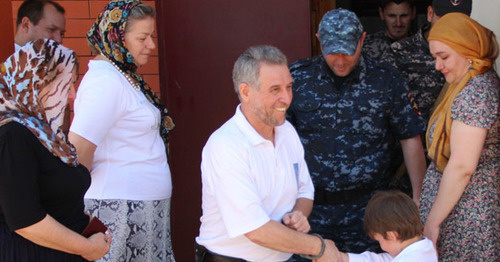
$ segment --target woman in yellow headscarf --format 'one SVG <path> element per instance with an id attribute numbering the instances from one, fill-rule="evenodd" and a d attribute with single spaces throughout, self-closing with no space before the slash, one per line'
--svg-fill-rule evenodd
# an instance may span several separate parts
<path id="1" fill-rule="evenodd" d="M 427 133 L 428 154 L 432 161 L 424 180 L 420 209 L 425 228 L 424 235 L 432 240 L 437 246 L 440 261 L 495 261 L 499 252 L 500 224 L 499 189 L 499 141 L 500 123 L 498 114 L 500 81 L 499 77 L 492 66 L 498 56 L 498 45 L 494 34 L 466 15 L 458 13 L 451 13 L 442 17 L 432 28 L 428 39 L 431 53 L 435 58 L 435 68 L 442 72 L 450 85 L 443 99 L 431 116 Z"/>

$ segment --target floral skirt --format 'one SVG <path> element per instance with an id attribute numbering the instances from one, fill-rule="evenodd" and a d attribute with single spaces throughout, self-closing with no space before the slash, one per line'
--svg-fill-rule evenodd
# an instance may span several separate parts
<path id="1" fill-rule="evenodd" d="M 441 224 L 437 246 L 439 257 L 439 261 L 447 262 L 466 261 L 499 261 L 500 249 L 500 214 L 498 189 L 498 175 L 483 166 L 479 165 L 470 182 L 456 205 L 445 220 Z M 441 182 L 442 174 L 436 170 L 434 164 L 431 164 L 427 171 L 423 184 L 423 189 L 421 198 L 420 209 L 421 215 L 424 225 L 426 221 L 437 194 L 439 186 Z"/>
<path id="2" fill-rule="evenodd" d="M 98 261 L 105 261 L 116 262 L 125 261 L 130 262 L 134 261 L 139 262 L 164 262 L 175 261 L 171 244 L 170 225 L 170 199 L 146 201 L 85 199 L 85 209 L 93 216 L 97 217 L 110 229 L 112 236 L 112 243 L 110 252 Z"/>

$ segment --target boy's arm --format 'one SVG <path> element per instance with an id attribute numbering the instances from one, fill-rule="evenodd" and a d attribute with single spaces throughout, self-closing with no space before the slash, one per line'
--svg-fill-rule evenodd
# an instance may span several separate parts
<path id="1" fill-rule="evenodd" d="M 394 258 L 388 253 L 382 253 L 378 254 L 373 252 L 366 251 L 360 254 L 348 253 L 342 253 L 343 262 L 389 262 L 393 260 Z"/>

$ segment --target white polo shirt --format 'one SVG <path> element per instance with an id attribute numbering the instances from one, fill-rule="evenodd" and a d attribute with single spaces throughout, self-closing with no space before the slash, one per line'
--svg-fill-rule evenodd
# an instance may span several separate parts
<path id="1" fill-rule="evenodd" d="M 244 234 L 259 228 L 271 220 L 280 221 L 284 215 L 292 210 L 298 198 L 314 199 L 314 190 L 304 157 L 303 147 L 295 130 L 287 120 L 283 125 L 275 127 L 275 145 L 270 141 L 262 138 L 246 119 L 238 105 L 235 115 L 211 135 L 203 149 L 201 166 L 202 176 L 202 204 L 203 214 L 201 218 L 200 234 L 195 240 L 211 251 L 223 255 L 240 258 L 251 261 L 283 261 L 288 259 L 292 254 L 276 251 L 256 244 L 250 241 Z"/>
<path id="2" fill-rule="evenodd" d="M 428 262 L 437 262 L 437 253 L 431 240 L 427 238 L 423 238 L 423 239 L 413 243 L 401 251 L 396 257 L 392 257 L 389 253 L 381 253 L 379 254 L 367 251 L 363 253 L 359 254 L 348 253 L 349 259 L 350 262 L 419 262 L 423 261 Z"/>

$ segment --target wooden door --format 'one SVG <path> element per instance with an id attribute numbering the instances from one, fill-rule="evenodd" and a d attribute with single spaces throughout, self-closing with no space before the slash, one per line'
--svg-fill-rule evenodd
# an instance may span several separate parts
<path id="1" fill-rule="evenodd" d="M 10 55 L 14 53 L 14 35 L 13 30 L 15 22 L 13 20 L 11 1 L 4 1 L 4 8 L 0 8 L 0 24 L 2 25 L 0 28 L 0 34 L 2 37 L 2 41 L 0 41 L 0 63 L 6 60 Z"/>

